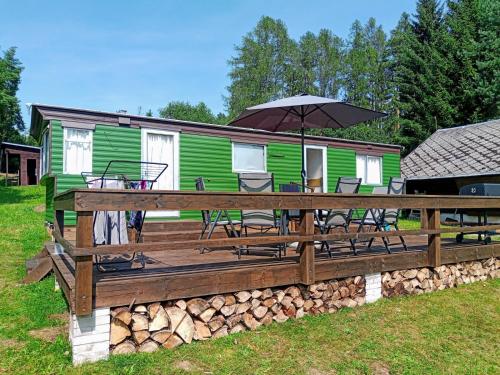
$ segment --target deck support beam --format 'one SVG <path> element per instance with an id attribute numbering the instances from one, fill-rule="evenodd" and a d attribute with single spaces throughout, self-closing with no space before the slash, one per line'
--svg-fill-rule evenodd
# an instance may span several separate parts
<path id="1" fill-rule="evenodd" d="M 300 277 L 301 283 L 308 285 L 315 283 L 315 252 L 314 241 L 307 241 L 299 244 L 300 248 L 300 257 L 299 261 Z M 314 235 L 314 210 L 300 210 L 300 232 L 301 236 Z"/>
<path id="2" fill-rule="evenodd" d="M 92 293 L 93 287 L 93 263 L 91 255 L 87 255 L 83 256 L 80 256 L 75 259 L 75 312 L 78 316 L 91 314 L 92 312 L 93 297 Z M 80 248 L 93 248 L 93 212 L 89 211 L 77 212 L 76 246 Z"/>

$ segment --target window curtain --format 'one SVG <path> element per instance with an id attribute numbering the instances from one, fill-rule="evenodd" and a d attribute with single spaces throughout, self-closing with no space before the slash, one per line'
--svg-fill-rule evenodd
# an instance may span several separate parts
<path id="1" fill-rule="evenodd" d="M 265 157 L 264 146 L 247 144 L 238 144 L 234 143 L 234 164 L 233 169 L 239 171 L 250 171 L 265 172 Z"/>
<path id="2" fill-rule="evenodd" d="M 367 183 L 366 180 L 366 156 L 364 155 L 356 155 L 356 176 L 357 178 L 361 178 L 363 184 Z"/>
<path id="3" fill-rule="evenodd" d="M 150 162 L 167 163 L 168 167 L 153 186 L 154 189 L 159 189 L 174 190 L 174 182 L 173 137 L 168 135 L 152 133 L 147 133 L 147 161 Z M 153 179 L 156 177 L 156 173 L 154 176 L 145 176 L 143 177 Z"/>
<path id="4" fill-rule="evenodd" d="M 65 128 L 65 153 L 64 157 L 65 173 L 72 174 L 78 174 L 82 172 L 92 172 L 92 132 L 89 130 L 84 130 L 68 128 Z"/>
<path id="5" fill-rule="evenodd" d="M 369 184 L 381 184 L 381 161 L 379 157 L 367 157 L 367 174 L 366 183 Z"/>

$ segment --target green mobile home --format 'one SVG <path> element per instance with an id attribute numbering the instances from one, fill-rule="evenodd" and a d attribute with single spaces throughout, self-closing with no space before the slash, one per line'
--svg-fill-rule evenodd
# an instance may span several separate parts
<path id="1" fill-rule="evenodd" d="M 158 182 L 157 188 L 183 190 L 193 190 L 195 177 L 202 176 L 207 180 L 207 190 L 237 191 L 237 173 L 248 171 L 265 171 L 274 173 L 277 191 L 279 183 L 300 182 L 301 158 L 300 136 L 292 133 L 277 133 L 209 124 L 97 111 L 36 104 L 32 106 L 31 135 L 40 141 L 42 148 L 40 168 L 41 181 L 46 187 L 46 222 L 53 222 L 53 195 L 71 188 L 85 187 L 81 172 L 99 172 L 104 170 L 110 160 L 114 159 L 168 163 L 169 167 Z M 364 178 L 361 192 L 370 192 L 374 186 L 387 184 L 390 176 L 400 176 L 400 146 L 312 136 L 307 136 L 306 141 L 306 166 L 308 178 L 321 178 L 322 186 L 317 190 L 325 192 L 334 190 L 338 176 L 356 176 Z M 199 212 L 160 212 L 156 219 L 199 219 Z M 66 215 L 66 224 L 74 224 L 74 216 Z"/>

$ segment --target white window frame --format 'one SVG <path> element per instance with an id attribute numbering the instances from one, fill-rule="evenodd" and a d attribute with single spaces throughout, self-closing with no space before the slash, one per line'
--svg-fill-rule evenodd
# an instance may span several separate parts
<path id="1" fill-rule="evenodd" d="M 307 173 L 307 150 L 310 149 L 317 149 L 322 151 L 322 168 L 323 172 L 322 181 L 322 189 L 324 193 L 328 192 L 328 171 L 327 166 L 328 168 L 327 155 L 327 146 L 309 145 L 305 145 L 305 161 L 306 175 Z"/>
<path id="2" fill-rule="evenodd" d="M 40 175 L 39 173 L 40 178 L 49 173 L 50 147 L 50 129 L 51 128 L 47 127 L 42 134 L 42 142 L 40 166 Z"/>
<path id="3" fill-rule="evenodd" d="M 81 173 L 82 172 L 92 172 L 93 164 L 93 130 L 87 129 L 79 129 L 69 128 L 63 127 L 63 174 L 77 175 Z M 81 131 L 85 131 L 90 132 L 90 159 L 91 170 L 87 171 L 81 171 L 77 173 L 69 173 L 67 172 L 66 163 L 66 145 L 67 133 L 68 129 L 76 130 Z"/>
<path id="4" fill-rule="evenodd" d="M 232 142 L 232 172 L 235 173 L 266 173 L 267 171 L 267 145 L 263 144 L 255 143 L 241 142 L 236 141 Z M 264 170 L 254 170 L 236 169 L 235 166 L 235 145 L 246 145 L 262 147 L 264 151 L 264 156 L 263 154 L 264 162 Z"/>
<path id="5" fill-rule="evenodd" d="M 173 145 L 174 149 L 173 154 L 173 166 L 168 165 L 167 169 L 173 169 L 173 179 L 174 177 L 173 186 L 173 190 L 179 190 L 179 185 L 180 167 L 179 160 L 180 162 L 179 152 L 179 132 L 169 131 L 156 129 L 146 128 L 141 128 L 141 160 L 146 162 L 147 150 L 147 140 L 149 134 L 156 134 L 169 136 L 173 136 Z M 147 211 L 146 216 L 151 218 L 154 217 L 156 218 L 161 217 L 180 217 L 180 210 L 165 210 L 163 211 Z"/>
<path id="6" fill-rule="evenodd" d="M 377 186 L 383 186 L 383 157 L 378 155 L 362 154 L 356 154 L 356 177 L 358 177 L 357 162 L 357 158 L 361 156 L 362 157 L 364 157 L 365 171 L 364 175 L 362 178 L 362 185 Z M 368 158 L 376 158 L 380 160 L 380 172 L 379 170 L 380 175 L 379 177 L 380 183 L 372 184 L 374 183 L 368 183 L 367 181 L 368 165 Z"/>

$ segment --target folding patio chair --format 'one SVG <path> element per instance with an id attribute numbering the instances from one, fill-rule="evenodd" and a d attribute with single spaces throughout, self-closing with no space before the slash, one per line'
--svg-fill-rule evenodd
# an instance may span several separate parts
<path id="1" fill-rule="evenodd" d="M 300 210 L 294 209 L 284 209 L 281 213 L 282 232 L 284 236 L 289 234 L 289 224 L 291 220 L 298 220 L 300 217 Z M 279 191 L 282 192 L 301 193 L 301 185 L 291 182 L 288 184 L 279 184 Z"/>
<path id="2" fill-rule="evenodd" d="M 360 233 L 364 226 L 368 226 L 370 231 L 374 227 L 374 231 L 390 231 L 392 226 L 395 230 L 399 230 L 398 223 L 398 219 L 400 212 L 400 208 L 370 208 L 365 210 L 365 212 L 361 220 L 360 219 L 357 232 Z M 391 177 L 389 183 L 388 187 L 374 187 L 372 194 L 402 195 L 404 192 L 406 182 L 404 178 L 396 177 Z M 391 253 L 388 237 L 382 237 L 384 245 L 388 253 Z M 402 236 L 398 236 L 405 251 L 408 250 L 405 240 Z M 368 249 L 370 249 L 375 238 L 373 236 L 368 242 Z"/>
<path id="3" fill-rule="evenodd" d="M 342 228 L 346 234 L 349 232 L 349 226 L 351 222 L 354 208 L 347 209 L 337 209 L 323 210 L 319 212 L 315 212 L 315 224 L 319 229 L 321 234 L 329 234 L 332 229 Z M 361 184 L 361 178 L 343 177 L 339 177 L 335 190 L 335 193 L 348 193 L 357 194 Z M 330 257 L 332 257 L 331 247 L 328 241 L 323 241 L 321 245 L 321 252 L 326 248 Z M 356 254 L 355 244 L 353 240 L 349 239 L 351 250 Z"/>
<path id="4" fill-rule="evenodd" d="M 248 236 L 248 228 L 260 230 L 260 233 L 265 233 L 273 229 L 277 229 L 280 236 L 283 229 L 281 223 L 276 214 L 276 210 L 272 209 L 254 209 L 250 210 L 241 210 L 241 236 Z M 259 192 L 274 192 L 274 177 L 272 173 L 242 173 L 238 175 L 239 191 L 252 193 Z M 277 255 L 281 260 L 282 252 L 285 248 L 285 244 L 272 245 L 275 256 Z M 238 258 L 241 258 L 242 247 L 238 247 Z M 249 253 L 248 245 L 245 249 Z M 270 248 L 270 245 L 265 248 Z"/>
<path id="5" fill-rule="evenodd" d="M 231 220 L 229 213 L 225 210 L 201 210 L 202 222 L 202 229 L 200 234 L 199 239 L 204 239 L 206 233 L 206 239 L 210 239 L 213 233 L 217 226 L 222 226 L 224 229 L 228 237 L 238 237 L 238 232 L 234 226 L 240 224 L 240 222 Z M 197 191 L 206 191 L 205 182 L 202 176 L 195 179 L 195 186 Z M 200 253 L 204 253 L 205 248 L 200 248 Z"/>

